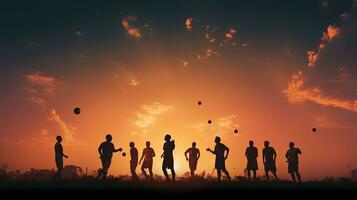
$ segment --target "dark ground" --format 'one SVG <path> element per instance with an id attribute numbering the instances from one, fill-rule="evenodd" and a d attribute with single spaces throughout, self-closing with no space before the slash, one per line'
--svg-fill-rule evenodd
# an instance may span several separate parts
<path id="1" fill-rule="evenodd" d="M 225 182 L 219 183 L 211 181 L 192 182 L 188 181 L 179 181 L 175 183 L 151 182 L 144 182 L 136 183 L 129 181 L 108 180 L 104 181 L 86 180 L 69 180 L 67 181 L 8 181 L 0 183 L 0 194 L 21 195 L 34 195 L 40 197 L 45 197 L 52 196 L 64 198 L 68 197 L 77 196 L 83 197 L 87 196 L 91 198 L 98 196 L 102 199 L 107 195 L 113 195 L 119 199 L 124 196 L 127 199 L 135 199 L 149 197 L 153 199 L 215 199 L 244 196 L 248 195 L 252 197 L 264 196 L 269 197 L 287 197 L 283 199 L 289 199 L 292 197 L 301 199 L 314 195 L 321 197 L 325 196 L 329 197 L 336 196 L 340 198 L 345 197 L 353 200 L 357 195 L 357 182 L 311 182 L 299 184 L 284 181 L 278 182 L 258 182 L 254 183 L 244 182 Z"/>

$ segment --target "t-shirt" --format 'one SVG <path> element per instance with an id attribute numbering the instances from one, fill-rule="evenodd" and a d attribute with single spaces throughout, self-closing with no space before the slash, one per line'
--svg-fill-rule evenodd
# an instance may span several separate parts
<path id="1" fill-rule="evenodd" d="M 143 151 L 144 159 L 146 161 L 152 161 L 155 154 L 154 150 L 150 147 L 149 148 L 145 148 Z"/>
<path id="2" fill-rule="evenodd" d="M 165 142 L 163 148 L 164 152 L 164 156 L 167 157 L 173 157 L 173 151 L 175 147 L 175 144 L 172 142 Z"/>
<path id="3" fill-rule="evenodd" d="M 298 163 L 298 154 L 301 154 L 301 150 L 297 148 L 292 148 L 294 149 L 289 149 L 286 154 L 287 157 L 289 162 L 292 163 Z"/>
<path id="4" fill-rule="evenodd" d="M 55 145 L 54 150 L 55 148 L 55 157 L 58 158 L 62 158 L 63 156 L 63 148 L 61 144 L 62 143 L 57 142 Z"/>
<path id="5" fill-rule="evenodd" d="M 221 143 L 215 145 L 215 150 L 214 150 L 216 154 L 216 157 L 219 159 L 224 159 L 224 153 L 227 149 L 228 151 L 228 147 Z"/>
<path id="6" fill-rule="evenodd" d="M 275 159 L 272 158 L 274 158 L 274 154 L 276 154 L 275 149 L 271 147 L 265 147 L 263 150 L 263 154 L 265 158 L 265 161 L 267 162 L 271 162 Z"/>
<path id="7" fill-rule="evenodd" d="M 199 152 L 199 149 L 191 147 L 192 148 L 190 148 L 186 151 L 189 155 L 189 160 L 196 160 L 198 156 Z"/>
<path id="8" fill-rule="evenodd" d="M 131 148 L 130 151 L 131 158 L 131 162 L 137 163 L 138 161 L 138 152 L 136 148 Z"/>
<path id="9" fill-rule="evenodd" d="M 246 155 L 248 160 L 255 160 L 258 156 L 258 151 L 256 147 L 247 147 L 246 150 Z"/>
<path id="10" fill-rule="evenodd" d="M 111 159 L 113 155 L 113 153 L 115 150 L 114 144 L 110 142 L 106 142 L 108 141 L 101 143 L 100 147 L 98 148 L 101 150 L 102 154 L 102 158 L 105 159 Z"/>

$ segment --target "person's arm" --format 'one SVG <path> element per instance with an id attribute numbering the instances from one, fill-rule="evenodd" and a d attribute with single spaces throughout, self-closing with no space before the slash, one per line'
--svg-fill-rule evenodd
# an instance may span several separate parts
<path id="1" fill-rule="evenodd" d="M 68 158 L 68 156 L 63 153 L 62 156 L 66 158 Z"/>
<path id="2" fill-rule="evenodd" d="M 213 154 L 216 154 L 216 152 L 211 150 L 210 148 L 205 149 Z"/>
<path id="3" fill-rule="evenodd" d="M 187 161 L 188 159 L 187 154 L 189 151 L 189 149 L 187 149 L 184 154 L 186 159 Z"/>
<path id="4" fill-rule="evenodd" d="M 256 159 L 258 156 L 258 150 L 256 148 Z"/>
<path id="5" fill-rule="evenodd" d="M 299 149 L 297 149 L 298 154 L 302 154 L 301 150 Z"/>
<path id="6" fill-rule="evenodd" d="M 100 157 L 104 156 L 102 154 L 102 145 L 100 145 L 98 149 L 98 151 L 100 155 Z"/>
<path id="7" fill-rule="evenodd" d="M 273 159 L 275 162 L 277 155 L 275 149 L 273 152 Z"/>
<path id="8" fill-rule="evenodd" d="M 288 163 L 289 160 L 289 156 L 287 151 L 285 155 L 285 156 L 287 160 Z"/>
<path id="9" fill-rule="evenodd" d="M 200 155 L 200 150 L 198 148 L 198 155 L 197 159 L 199 159 L 201 154 Z"/>
<path id="10" fill-rule="evenodd" d="M 155 157 L 156 155 L 154 149 L 152 149 L 152 156 Z"/>
<path id="11" fill-rule="evenodd" d="M 139 164 L 140 165 L 144 156 L 144 151 L 146 150 L 143 150 L 142 155 L 140 159 Z"/>
<path id="12" fill-rule="evenodd" d="M 265 163 L 266 165 L 266 159 L 265 161 L 266 157 L 265 159 L 264 149 L 262 152 L 263 157 L 262 157 L 264 165 Z"/>
<path id="13" fill-rule="evenodd" d="M 226 147 L 226 154 L 225 159 L 227 159 L 229 154 L 229 149 L 230 148 Z"/>
<path id="14" fill-rule="evenodd" d="M 248 148 L 246 148 L 245 155 L 247 158 L 248 156 Z"/>

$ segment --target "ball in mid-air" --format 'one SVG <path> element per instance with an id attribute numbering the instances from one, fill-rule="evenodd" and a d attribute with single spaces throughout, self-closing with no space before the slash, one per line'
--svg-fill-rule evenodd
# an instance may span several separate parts
<path id="1" fill-rule="evenodd" d="M 234 132 L 235 133 L 237 134 L 238 133 L 238 129 L 235 129 Z"/>
<path id="2" fill-rule="evenodd" d="M 312 130 L 314 133 L 317 132 L 317 128 L 312 128 Z"/>
<path id="3" fill-rule="evenodd" d="M 211 124 L 212 122 L 212 120 L 208 120 L 208 124 Z"/>
<path id="4" fill-rule="evenodd" d="M 78 107 L 77 107 L 75 108 L 74 109 L 74 114 L 79 115 L 81 111 L 82 110 Z"/>
<path id="5" fill-rule="evenodd" d="M 122 156 L 125 157 L 126 155 L 125 151 L 124 153 L 123 151 Z"/>
<path id="6" fill-rule="evenodd" d="M 202 105 L 202 101 L 198 101 L 198 105 Z"/>

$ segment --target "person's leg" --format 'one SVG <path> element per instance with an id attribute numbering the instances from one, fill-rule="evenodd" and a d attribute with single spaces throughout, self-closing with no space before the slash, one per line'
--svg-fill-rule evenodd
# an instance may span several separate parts
<path id="1" fill-rule="evenodd" d="M 298 182 L 301 183 L 301 177 L 299 172 L 297 171 L 296 170 L 296 175 L 298 179 Z"/>
<path id="2" fill-rule="evenodd" d="M 270 179 L 269 174 L 269 170 L 265 169 L 265 175 L 267 180 L 269 180 Z"/>
<path id="3" fill-rule="evenodd" d="M 291 174 L 290 172 L 293 182 L 296 182 L 295 175 L 293 171 Z"/>
<path id="4" fill-rule="evenodd" d="M 231 178 L 229 173 L 225 167 L 223 170 L 223 171 L 228 179 L 230 182 L 231 180 Z"/>
<path id="5" fill-rule="evenodd" d="M 148 179 L 149 178 L 147 174 L 143 165 L 142 164 L 141 170 L 146 179 Z"/>
<path id="6" fill-rule="evenodd" d="M 168 175 L 167 170 L 165 166 L 162 166 L 162 170 L 166 179 L 166 181 L 170 181 L 170 179 Z"/>
<path id="7" fill-rule="evenodd" d="M 175 172 L 174 168 L 171 168 L 171 173 L 173 182 L 175 182 Z"/>
<path id="8" fill-rule="evenodd" d="M 192 169 L 190 169 L 191 174 L 190 172 L 191 175 L 191 178 L 194 178 L 194 170 Z"/>
<path id="9" fill-rule="evenodd" d="M 251 177 L 251 170 L 248 169 L 247 171 L 248 173 L 247 172 L 248 176 L 248 180 L 250 181 Z"/>
<path id="10" fill-rule="evenodd" d="M 276 170 L 272 171 L 273 175 L 274 175 L 275 179 L 279 179 L 278 178 L 276 171 L 274 171 Z"/>
<path id="11" fill-rule="evenodd" d="M 153 180 L 153 174 L 152 167 L 150 167 L 149 170 L 150 176 L 150 180 Z"/>
<path id="12" fill-rule="evenodd" d="M 221 180 L 221 169 L 217 169 L 217 174 L 219 183 Z"/>
<path id="13" fill-rule="evenodd" d="M 254 181 L 255 180 L 257 179 L 256 174 L 256 170 L 253 170 Z"/>

